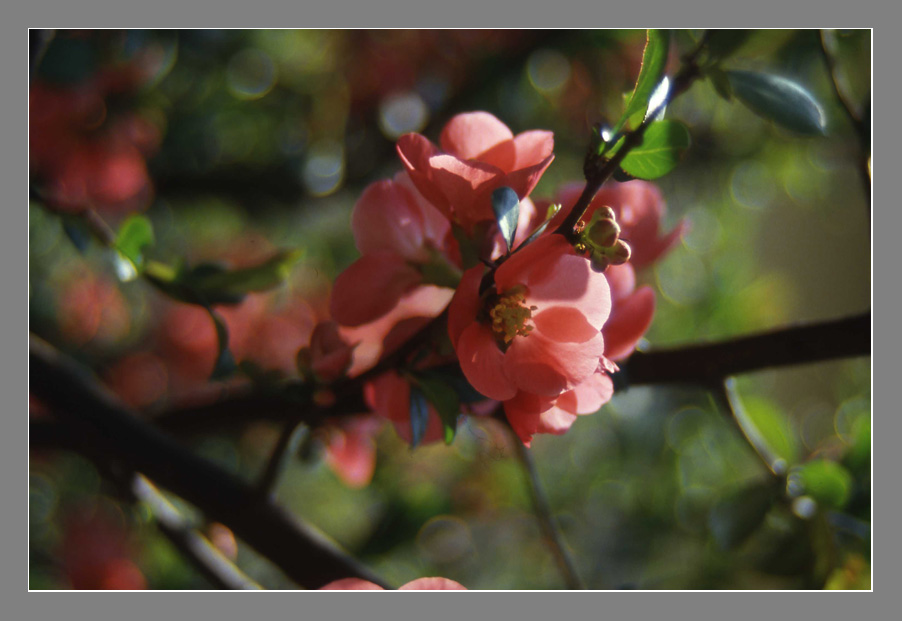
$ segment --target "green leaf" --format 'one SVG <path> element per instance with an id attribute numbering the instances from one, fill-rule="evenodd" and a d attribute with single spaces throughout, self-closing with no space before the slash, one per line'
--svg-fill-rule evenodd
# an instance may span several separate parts
<path id="1" fill-rule="evenodd" d="M 787 129 L 803 135 L 822 135 L 826 133 L 827 121 L 823 110 L 811 94 L 800 85 L 785 78 L 768 74 L 743 71 L 728 71 L 727 75 L 731 84 L 733 95 L 741 101 L 752 111 L 765 119 L 770 120 Z"/>
<path id="2" fill-rule="evenodd" d="M 434 406 L 442 421 L 444 430 L 444 439 L 446 444 L 450 444 L 453 440 L 456 433 L 457 423 L 460 413 L 460 400 L 454 388 L 438 377 L 418 374 L 413 378 L 416 385 L 430 403 Z"/>
<path id="3" fill-rule="evenodd" d="M 499 230 L 507 245 L 508 253 L 513 247 L 514 239 L 516 234 L 519 216 L 519 199 L 515 191 L 511 187 L 502 186 L 493 191 L 491 196 L 493 209 Z"/>
<path id="4" fill-rule="evenodd" d="M 641 144 L 632 149 L 621 162 L 621 168 L 632 176 L 642 179 L 654 179 L 660 177 L 669 172 L 676 166 L 683 151 L 690 146 L 691 140 L 688 130 L 683 124 L 677 121 L 664 120 L 651 123 L 646 130 Z"/>
<path id="5" fill-rule="evenodd" d="M 799 460 L 799 444 L 796 432 L 783 412 L 767 400 L 753 396 L 748 397 L 739 402 L 737 393 L 733 390 L 731 399 L 740 425 L 751 443 L 767 458 L 771 460 L 770 467 L 776 472 L 785 472 L 785 468 Z"/>
<path id="6" fill-rule="evenodd" d="M 229 348 L 229 339 L 228 330 L 222 318 L 214 311 L 210 308 L 206 307 L 207 311 L 214 323 L 217 336 L 218 351 L 217 356 L 211 376 L 210 380 L 221 380 L 229 377 L 234 373 L 237 368 L 235 360 Z"/>
<path id="7" fill-rule="evenodd" d="M 717 61 L 725 59 L 731 55 L 743 45 L 754 31 L 750 30 L 736 29 L 722 30 L 708 30 L 705 35 L 705 44 L 709 55 L 709 59 L 713 61 Z"/>
<path id="8" fill-rule="evenodd" d="M 836 462 L 818 459 L 808 462 L 792 470 L 787 480 L 787 488 L 789 493 L 794 496 L 805 495 L 810 496 L 821 505 L 833 509 L 842 509 L 851 498 L 853 485 L 853 477 L 843 466 Z"/>
<path id="9" fill-rule="evenodd" d="M 730 549 L 739 545 L 755 532 L 764 520 L 776 497 L 774 486 L 769 482 L 757 482 L 725 495 L 716 502 L 709 515 L 709 527 L 715 540 L 722 549 Z"/>
<path id="10" fill-rule="evenodd" d="M 411 433 L 411 447 L 416 447 L 422 440 L 428 425 L 428 402 L 424 394 L 417 385 L 411 385 L 409 402 Z"/>
<path id="11" fill-rule="evenodd" d="M 705 70 L 705 74 L 720 97 L 727 101 L 732 101 L 732 87 L 726 73 L 715 65 Z"/>
<path id="12" fill-rule="evenodd" d="M 641 68 L 635 87 L 624 112 L 623 116 L 614 133 L 620 129 L 625 121 L 637 112 L 642 112 L 643 117 L 647 110 L 649 99 L 661 80 L 665 70 L 669 52 L 670 34 L 669 30 L 648 29 L 647 34 L 647 41 L 643 55 Z"/>
<path id="13" fill-rule="evenodd" d="M 121 224 L 114 244 L 119 253 L 132 262 L 136 269 L 140 269 L 144 261 L 142 252 L 145 247 L 154 243 L 154 234 L 152 224 L 146 217 L 139 215 L 132 215 Z"/>

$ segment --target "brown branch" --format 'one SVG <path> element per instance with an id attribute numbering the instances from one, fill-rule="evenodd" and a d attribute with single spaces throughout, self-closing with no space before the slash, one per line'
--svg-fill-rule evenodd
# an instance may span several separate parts
<path id="1" fill-rule="evenodd" d="M 684 383 L 711 386 L 732 375 L 779 367 L 824 361 L 832 359 L 871 355 L 871 314 L 865 313 L 857 316 L 813 324 L 788 327 L 764 333 L 717 342 L 657 351 L 634 353 L 622 367 L 622 376 L 627 385 L 641 385 L 675 383 Z"/>
<path id="2" fill-rule="evenodd" d="M 111 459 L 119 460 L 197 507 L 209 518 L 226 525 L 238 536 L 281 569 L 287 576 L 308 588 L 317 588 L 333 580 L 348 577 L 358 577 L 386 586 L 385 582 L 340 550 L 320 533 L 302 523 L 279 507 L 262 499 L 256 489 L 213 464 L 195 455 L 152 426 L 141 420 L 105 391 L 79 366 L 39 339 L 32 338 L 29 369 L 31 393 L 74 426 L 87 428 L 101 439 Z"/>

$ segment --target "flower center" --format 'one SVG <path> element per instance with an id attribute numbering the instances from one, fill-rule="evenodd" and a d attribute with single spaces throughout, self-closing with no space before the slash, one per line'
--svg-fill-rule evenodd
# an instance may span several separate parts
<path id="1" fill-rule="evenodd" d="M 499 295 L 492 295 L 487 301 L 488 315 L 494 335 L 499 342 L 507 346 L 516 336 L 528 336 L 533 329 L 533 325 L 527 325 L 527 321 L 532 317 L 532 311 L 537 310 L 536 306 L 526 306 L 525 302 L 526 286 L 518 285 Z"/>

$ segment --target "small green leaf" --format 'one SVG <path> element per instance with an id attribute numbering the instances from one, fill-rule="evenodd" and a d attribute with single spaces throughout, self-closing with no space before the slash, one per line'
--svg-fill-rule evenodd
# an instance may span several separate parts
<path id="1" fill-rule="evenodd" d="M 561 209 L 561 204 L 551 204 L 547 209 L 546 214 L 546 218 L 522 243 L 520 247 L 524 247 L 531 243 L 541 235 L 547 228 L 551 221 Z"/>
<path id="2" fill-rule="evenodd" d="M 120 253 L 134 264 L 135 268 L 140 270 L 143 264 L 143 248 L 154 243 L 154 234 L 152 224 L 146 217 L 139 215 L 132 215 L 120 225 L 114 245 Z"/>
<path id="3" fill-rule="evenodd" d="M 808 462 L 792 470 L 787 480 L 787 489 L 791 496 L 807 495 L 811 497 L 821 505 L 833 509 L 842 509 L 851 498 L 853 485 L 853 477 L 841 464 L 831 461 L 818 459 Z"/>
<path id="4" fill-rule="evenodd" d="M 741 101 L 752 111 L 765 119 L 770 120 L 785 128 L 803 135 L 822 135 L 826 133 L 827 121 L 823 110 L 811 94 L 800 85 L 785 78 L 768 74 L 743 71 L 728 71 L 727 75 L 731 84 L 733 95 Z"/>
<path id="5" fill-rule="evenodd" d="M 659 84 L 665 70 L 669 52 L 670 34 L 669 30 L 648 29 L 647 34 L 647 40 L 642 60 L 642 64 L 636 85 L 624 112 L 623 117 L 615 132 L 620 129 L 625 121 L 638 112 L 645 114 L 648 108 L 649 99 Z"/>
<path id="6" fill-rule="evenodd" d="M 519 216 L 519 198 L 516 193 L 511 187 L 500 187 L 493 191 L 491 196 L 493 209 L 499 230 L 507 245 L 508 252 L 512 249 L 517 229 Z"/>
<path id="7" fill-rule="evenodd" d="M 235 360 L 229 348 L 229 339 L 228 330 L 224 322 L 218 314 L 208 307 L 206 309 L 214 323 L 217 336 L 218 351 L 217 356 L 211 376 L 210 380 L 221 380 L 229 377 L 234 373 L 237 368 Z"/>
<path id="8" fill-rule="evenodd" d="M 444 439 L 446 444 L 450 444 L 453 440 L 456 433 L 457 423 L 460 413 L 460 400 L 454 388 L 436 376 L 427 376 L 419 374 L 414 376 L 414 382 L 430 403 L 434 406 L 442 421 L 444 430 Z"/>
<path id="9" fill-rule="evenodd" d="M 753 32 L 752 30 L 734 29 L 722 30 L 708 30 L 705 35 L 705 44 L 709 55 L 709 59 L 713 61 L 717 61 L 725 59 L 731 55 L 745 43 Z"/>
<path id="10" fill-rule="evenodd" d="M 411 437 L 411 448 L 416 447 L 422 440 L 428 425 L 428 402 L 423 392 L 415 385 L 411 385 L 410 390 L 410 399 L 409 403 L 410 413 Z"/>
<path id="11" fill-rule="evenodd" d="M 768 463 L 774 473 L 785 473 L 788 466 L 797 461 L 799 457 L 799 442 L 796 432 L 783 412 L 767 400 L 753 396 L 741 399 L 735 387 L 735 382 L 731 381 L 726 384 L 729 397 L 736 419 L 749 441 Z"/>
<path id="12" fill-rule="evenodd" d="M 651 123 L 646 130 L 641 144 L 632 149 L 621 162 L 621 168 L 632 176 L 642 179 L 654 179 L 660 177 L 669 172 L 676 166 L 683 151 L 690 146 L 691 140 L 688 130 L 683 124 L 677 121 L 664 120 Z"/>
<path id="13" fill-rule="evenodd" d="M 714 538 L 720 547 L 724 549 L 734 548 L 746 540 L 763 522 L 776 497 L 774 486 L 768 482 L 757 482 L 725 495 L 716 502 L 709 515 L 709 527 Z"/>

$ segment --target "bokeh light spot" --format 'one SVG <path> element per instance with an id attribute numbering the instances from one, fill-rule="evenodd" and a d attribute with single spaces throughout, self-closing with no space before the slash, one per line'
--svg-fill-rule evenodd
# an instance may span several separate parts
<path id="1" fill-rule="evenodd" d="M 540 49 L 531 54 L 527 63 L 527 74 L 532 85 L 539 91 L 545 94 L 551 94 L 561 89 L 570 78 L 571 70 L 570 63 L 567 57 L 555 50 L 547 49 Z"/>
<path id="2" fill-rule="evenodd" d="M 239 99 L 257 99 L 267 94 L 275 85 L 277 77 L 276 67 L 269 55 L 261 50 L 252 48 L 243 50 L 234 55 L 229 62 L 226 72 L 227 85 L 231 93 Z"/>
<path id="3" fill-rule="evenodd" d="M 391 95 L 382 100 L 379 107 L 379 125 L 384 135 L 393 141 L 405 133 L 420 132 L 427 124 L 429 117 L 428 107 L 422 98 L 415 92 L 404 92 Z"/>

